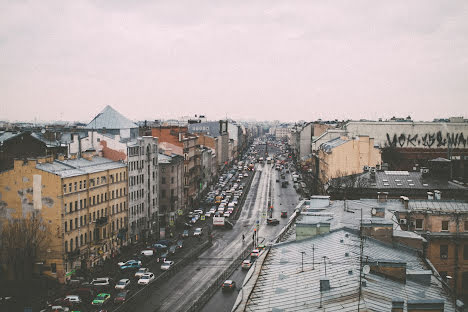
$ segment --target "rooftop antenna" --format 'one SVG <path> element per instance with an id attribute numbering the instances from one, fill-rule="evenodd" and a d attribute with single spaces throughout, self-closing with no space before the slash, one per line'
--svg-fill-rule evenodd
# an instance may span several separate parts
<path id="1" fill-rule="evenodd" d="M 303 263 L 305 251 L 301 251 L 302 262 L 301 265 L 301 272 L 304 272 L 303 267 L 303 265 L 304 261 Z"/>
<path id="2" fill-rule="evenodd" d="M 324 256 L 322 257 L 324 261 L 324 265 L 325 275 L 325 277 L 327 273 L 326 272 L 326 260 L 329 258 L 326 256 Z"/>
<path id="3" fill-rule="evenodd" d="M 313 262 L 312 261 L 313 267 L 312 269 L 314 270 L 314 266 L 315 262 L 314 253 L 316 248 L 315 247 L 313 243 L 312 248 Z"/>

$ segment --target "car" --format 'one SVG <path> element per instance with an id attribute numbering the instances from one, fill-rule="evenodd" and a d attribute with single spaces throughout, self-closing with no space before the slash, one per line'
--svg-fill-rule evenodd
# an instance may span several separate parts
<path id="1" fill-rule="evenodd" d="M 182 234 L 182 237 L 189 237 L 189 230 L 184 230 Z"/>
<path id="2" fill-rule="evenodd" d="M 160 255 L 160 258 L 164 259 L 168 258 L 169 254 L 169 253 L 170 252 L 166 251 Z"/>
<path id="3" fill-rule="evenodd" d="M 235 289 L 236 288 L 236 284 L 235 281 L 231 280 L 226 280 L 222 285 L 222 291 L 231 291 Z"/>
<path id="4" fill-rule="evenodd" d="M 60 304 L 63 306 L 72 307 L 72 306 L 80 304 L 82 302 L 81 298 L 77 295 L 67 295 L 65 298 L 56 300 L 55 303 L 56 304 Z"/>
<path id="5" fill-rule="evenodd" d="M 90 284 L 97 287 L 109 287 L 110 285 L 111 279 L 107 277 L 103 278 L 97 278 L 92 280 Z"/>
<path id="6" fill-rule="evenodd" d="M 243 177 L 244 175 L 244 177 L 248 177 L 248 173 L 244 173 Z"/>
<path id="7" fill-rule="evenodd" d="M 183 240 L 178 240 L 177 243 L 177 248 L 179 248 L 179 249 L 183 247 Z"/>
<path id="8" fill-rule="evenodd" d="M 268 218 L 267 221 L 267 225 L 278 225 L 280 223 L 278 219 Z"/>
<path id="9" fill-rule="evenodd" d="M 90 288 L 75 288 L 77 289 L 72 289 L 74 290 L 66 295 L 76 295 L 80 297 L 80 299 L 81 299 L 88 302 L 94 298 L 94 291 Z"/>
<path id="10" fill-rule="evenodd" d="M 260 250 L 256 249 L 252 250 L 251 254 L 251 258 L 257 258 L 259 256 Z"/>
<path id="11" fill-rule="evenodd" d="M 125 262 L 119 262 L 118 264 L 121 269 L 122 267 L 123 266 L 130 266 L 134 264 L 139 264 L 141 267 L 141 261 L 137 260 L 129 260 Z"/>
<path id="12" fill-rule="evenodd" d="M 153 256 L 154 254 L 154 250 L 150 249 L 146 249 L 148 250 L 143 250 L 141 251 L 141 255 L 148 256 Z"/>
<path id="13" fill-rule="evenodd" d="M 141 285 L 147 285 L 153 282 L 155 278 L 154 274 L 150 272 L 147 273 L 141 276 L 139 280 L 138 279 L 138 284 Z"/>
<path id="14" fill-rule="evenodd" d="M 140 268 L 142 264 L 141 261 L 133 261 L 135 262 L 128 263 L 121 265 L 120 264 L 120 269 L 123 270 L 127 270 L 138 269 Z"/>
<path id="15" fill-rule="evenodd" d="M 205 217 L 208 218 L 210 218 L 212 213 L 209 211 L 205 213 Z"/>
<path id="16" fill-rule="evenodd" d="M 229 211 L 225 211 L 227 212 L 224 212 L 223 217 L 228 218 L 229 218 L 231 214 Z"/>
<path id="17" fill-rule="evenodd" d="M 252 264 L 251 260 L 244 260 L 242 263 L 241 268 L 244 269 L 250 269 L 250 268 Z"/>
<path id="18" fill-rule="evenodd" d="M 287 218 L 287 211 L 281 211 L 281 218 Z"/>
<path id="19" fill-rule="evenodd" d="M 118 289 L 123 290 L 127 288 L 130 284 L 130 280 L 128 279 L 122 279 L 118 281 L 115 286 L 115 289 Z"/>
<path id="20" fill-rule="evenodd" d="M 111 295 L 107 293 L 99 293 L 96 297 L 92 302 L 91 304 L 94 305 L 101 306 L 107 303 L 111 297 Z"/>
<path id="21" fill-rule="evenodd" d="M 141 278 L 140 277 L 143 275 L 149 272 L 149 269 L 147 268 L 141 268 L 135 273 L 135 277 Z"/>
<path id="22" fill-rule="evenodd" d="M 170 247 L 168 251 L 170 254 L 175 254 L 177 249 L 177 245 L 174 245 L 170 246 Z"/>
<path id="23" fill-rule="evenodd" d="M 199 210 L 194 210 L 194 213 L 199 214 L 200 214 L 200 215 L 204 213 L 203 210 L 197 209 Z"/>
<path id="24" fill-rule="evenodd" d="M 155 243 L 163 245 L 168 246 L 171 244 L 171 241 L 166 239 L 163 239 L 158 241 Z"/>
<path id="25" fill-rule="evenodd" d="M 129 295 L 130 291 L 131 290 L 126 290 L 119 292 L 114 299 L 114 303 L 122 303 L 126 301 Z"/>
<path id="26" fill-rule="evenodd" d="M 194 230 L 194 234 L 192 235 L 197 236 L 201 236 L 203 231 L 202 228 L 197 228 Z"/>
<path id="27" fill-rule="evenodd" d="M 68 307 L 64 307 L 56 305 L 55 305 L 53 306 L 52 306 L 50 311 L 55 312 L 66 312 L 70 311 Z"/>
<path id="28" fill-rule="evenodd" d="M 174 261 L 164 261 L 162 265 L 161 266 L 161 270 L 165 271 L 169 270 L 174 263 Z"/>
<path id="29" fill-rule="evenodd" d="M 261 251 L 261 250 L 265 249 L 265 245 L 263 244 L 259 244 L 257 247 L 257 249 Z"/>
<path id="30" fill-rule="evenodd" d="M 197 218 L 193 217 L 190 221 L 190 223 L 195 224 L 197 222 Z"/>
<path id="31" fill-rule="evenodd" d="M 156 243 L 152 245 L 154 246 L 153 247 L 159 250 L 160 249 L 167 249 L 167 245 L 159 244 L 160 243 Z"/>

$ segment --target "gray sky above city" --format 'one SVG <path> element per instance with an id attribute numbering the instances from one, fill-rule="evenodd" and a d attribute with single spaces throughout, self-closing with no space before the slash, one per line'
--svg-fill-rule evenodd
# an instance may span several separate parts
<path id="1" fill-rule="evenodd" d="M 90 120 L 108 104 L 132 120 L 180 117 L 184 115 L 204 114 L 211 118 L 300 120 L 364 118 L 372 119 L 411 115 L 413 119 L 430 120 L 436 117 L 468 116 L 468 0 L 372 1 L 276 1 L 272 0 L 240 1 L 29 1 L 3 0 L 0 4 L 0 119 L 19 120 Z"/>

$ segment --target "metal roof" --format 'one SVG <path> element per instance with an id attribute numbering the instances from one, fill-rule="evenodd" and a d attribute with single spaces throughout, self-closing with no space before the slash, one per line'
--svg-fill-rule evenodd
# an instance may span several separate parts
<path id="1" fill-rule="evenodd" d="M 111 107 L 112 106 L 107 105 L 102 112 L 97 115 L 86 127 L 90 129 L 125 129 L 138 128 L 138 126 L 127 118 L 122 115 Z"/>
<path id="2" fill-rule="evenodd" d="M 10 139 L 20 135 L 23 133 L 21 132 L 14 133 L 12 132 L 0 132 L 0 143 L 2 143 Z"/>
<path id="3" fill-rule="evenodd" d="M 51 163 L 40 163 L 36 164 L 36 168 L 40 170 L 46 171 L 57 175 L 64 178 L 99 172 L 114 169 L 126 167 L 126 164 L 120 162 L 116 162 L 99 156 L 95 156 L 90 160 L 83 158 L 59 161 L 60 160 L 55 160 Z"/>
<path id="4" fill-rule="evenodd" d="M 320 145 L 320 149 L 325 151 L 326 152 L 330 152 L 332 149 L 337 147 L 350 141 L 352 140 L 350 139 L 343 139 L 340 137 L 338 137 L 327 142 L 323 143 Z"/>
<path id="5" fill-rule="evenodd" d="M 360 240 L 356 232 L 345 229 L 341 229 L 330 233 L 295 242 L 282 243 L 274 245 L 266 255 L 258 277 L 250 277 L 243 288 L 247 289 L 254 285 L 245 306 L 245 311 L 265 312 L 276 311 L 328 311 L 353 312 L 358 311 L 360 258 Z M 442 299 L 445 303 L 445 311 L 454 311 L 453 303 L 448 295 L 442 287 L 441 283 L 434 275 L 430 276 L 431 283 L 422 283 L 406 279 L 406 282 L 398 281 L 370 272 L 361 279 L 367 283 L 362 288 L 362 295 L 360 305 L 361 309 L 368 311 L 390 311 L 392 307 L 392 299 L 401 297 L 404 301 Z M 401 247 L 396 248 L 372 239 L 365 239 L 363 255 L 369 262 L 384 261 L 391 263 L 405 263 L 408 271 L 423 271 L 428 269 L 419 257 L 416 251 Z M 330 290 L 320 291 L 320 281 L 324 278 L 329 279 Z M 240 296 L 247 297 L 242 292 Z M 255 262 L 262 263 L 260 259 Z"/>
<path id="6" fill-rule="evenodd" d="M 462 201 L 432 200 L 410 200 L 408 203 L 408 209 L 414 211 L 429 211 L 442 213 L 447 212 L 468 212 L 468 203 Z"/>

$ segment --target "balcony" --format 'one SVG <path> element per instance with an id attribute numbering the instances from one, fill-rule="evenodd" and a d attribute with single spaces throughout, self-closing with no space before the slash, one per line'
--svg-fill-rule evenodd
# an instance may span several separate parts
<path id="1" fill-rule="evenodd" d="M 104 226 L 108 224 L 108 218 L 106 217 L 101 217 L 97 219 L 96 220 L 96 226 Z"/>

